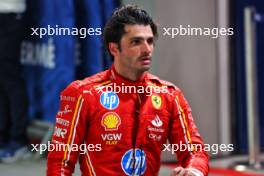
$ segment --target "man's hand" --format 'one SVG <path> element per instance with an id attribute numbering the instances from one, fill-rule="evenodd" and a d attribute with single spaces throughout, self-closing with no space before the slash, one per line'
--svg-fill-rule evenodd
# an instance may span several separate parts
<path id="1" fill-rule="evenodd" d="M 196 176 L 189 170 L 181 167 L 178 167 L 174 168 L 170 176 Z"/>

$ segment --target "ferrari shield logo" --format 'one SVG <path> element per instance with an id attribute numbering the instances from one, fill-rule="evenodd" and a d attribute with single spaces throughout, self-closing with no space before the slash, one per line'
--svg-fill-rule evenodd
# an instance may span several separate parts
<path id="1" fill-rule="evenodd" d="M 159 109 L 161 107 L 162 101 L 161 97 L 157 95 L 152 95 L 151 99 L 152 101 L 152 105 L 157 109 Z"/>

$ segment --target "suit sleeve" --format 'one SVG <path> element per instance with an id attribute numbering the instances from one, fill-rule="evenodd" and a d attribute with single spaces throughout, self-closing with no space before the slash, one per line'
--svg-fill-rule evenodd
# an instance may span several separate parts
<path id="1" fill-rule="evenodd" d="M 70 86 L 61 93 L 60 98 L 60 108 L 56 116 L 56 121 L 52 138 L 52 140 L 50 143 L 50 149 L 48 154 L 47 165 L 47 176 L 56 176 L 60 175 L 69 176 L 74 172 L 75 165 L 78 158 L 80 152 L 79 150 L 80 145 L 83 145 L 86 128 L 86 114 L 87 110 L 85 107 L 84 98 L 82 94 L 79 90 L 72 86 Z"/>
<path id="2" fill-rule="evenodd" d="M 176 152 L 177 157 L 179 165 L 185 168 L 191 169 L 192 171 L 196 170 L 201 175 L 207 176 L 209 167 L 208 164 L 208 155 L 206 151 L 204 151 L 204 145 L 200 135 L 199 136 L 198 130 L 194 122 L 193 117 L 191 113 L 191 109 L 188 103 L 184 97 L 181 91 L 177 91 L 174 95 L 173 106 L 173 112 L 169 135 L 169 140 L 172 147 L 172 151 Z"/>

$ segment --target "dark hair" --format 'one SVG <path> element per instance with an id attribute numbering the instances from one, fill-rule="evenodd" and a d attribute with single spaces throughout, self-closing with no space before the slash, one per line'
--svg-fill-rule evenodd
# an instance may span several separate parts
<path id="1" fill-rule="evenodd" d="M 108 44 L 111 42 L 117 43 L 120 50 L 120 41 L 122 37 L 125 32 L 125 25 L 130 24 L 135 24 L 150 25 L 151 28 L 154 36 L 156 38 L 158 37 L 157 26 L 154 22 L 151 16 L 144 10 L 135 5 L 125 5 L 115 10 L 110 18 L 106 24 L 104 28 L 103 35 L 104 44 L 107 49 L 107 50 L 112 57 L 113 60 L 113 57 L 109 50 Z"/>

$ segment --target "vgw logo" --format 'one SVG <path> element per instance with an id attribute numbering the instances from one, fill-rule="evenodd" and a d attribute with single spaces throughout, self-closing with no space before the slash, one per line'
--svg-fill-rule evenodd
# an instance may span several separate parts
<path id="1" fill-rule="evenodd" d="M 144 151 L 139 149 L 131 149 L 125 153 L 122 158 L 121 163 L 122 168 L 126 175 L 132 176 L 136 176 L 143 175 L 146 169 L 146 155 Z"/>
<path id="2" fill-rule="evenodd" d="M 104 141 L 107 140 L 121 140 L 122 134 L 121 133 L 119 134 L 101 134 L 101 136 Z"/>
<path id="3" fill-rule="evenodd" d="M 100 98 L 100 102 L 103 106 L 103 107 L 107 109 L 112 110 L 118 107 L 119 103 L 119 99 L 116 93 L 110 92 L 105 92 L 101 94 Z"/>

